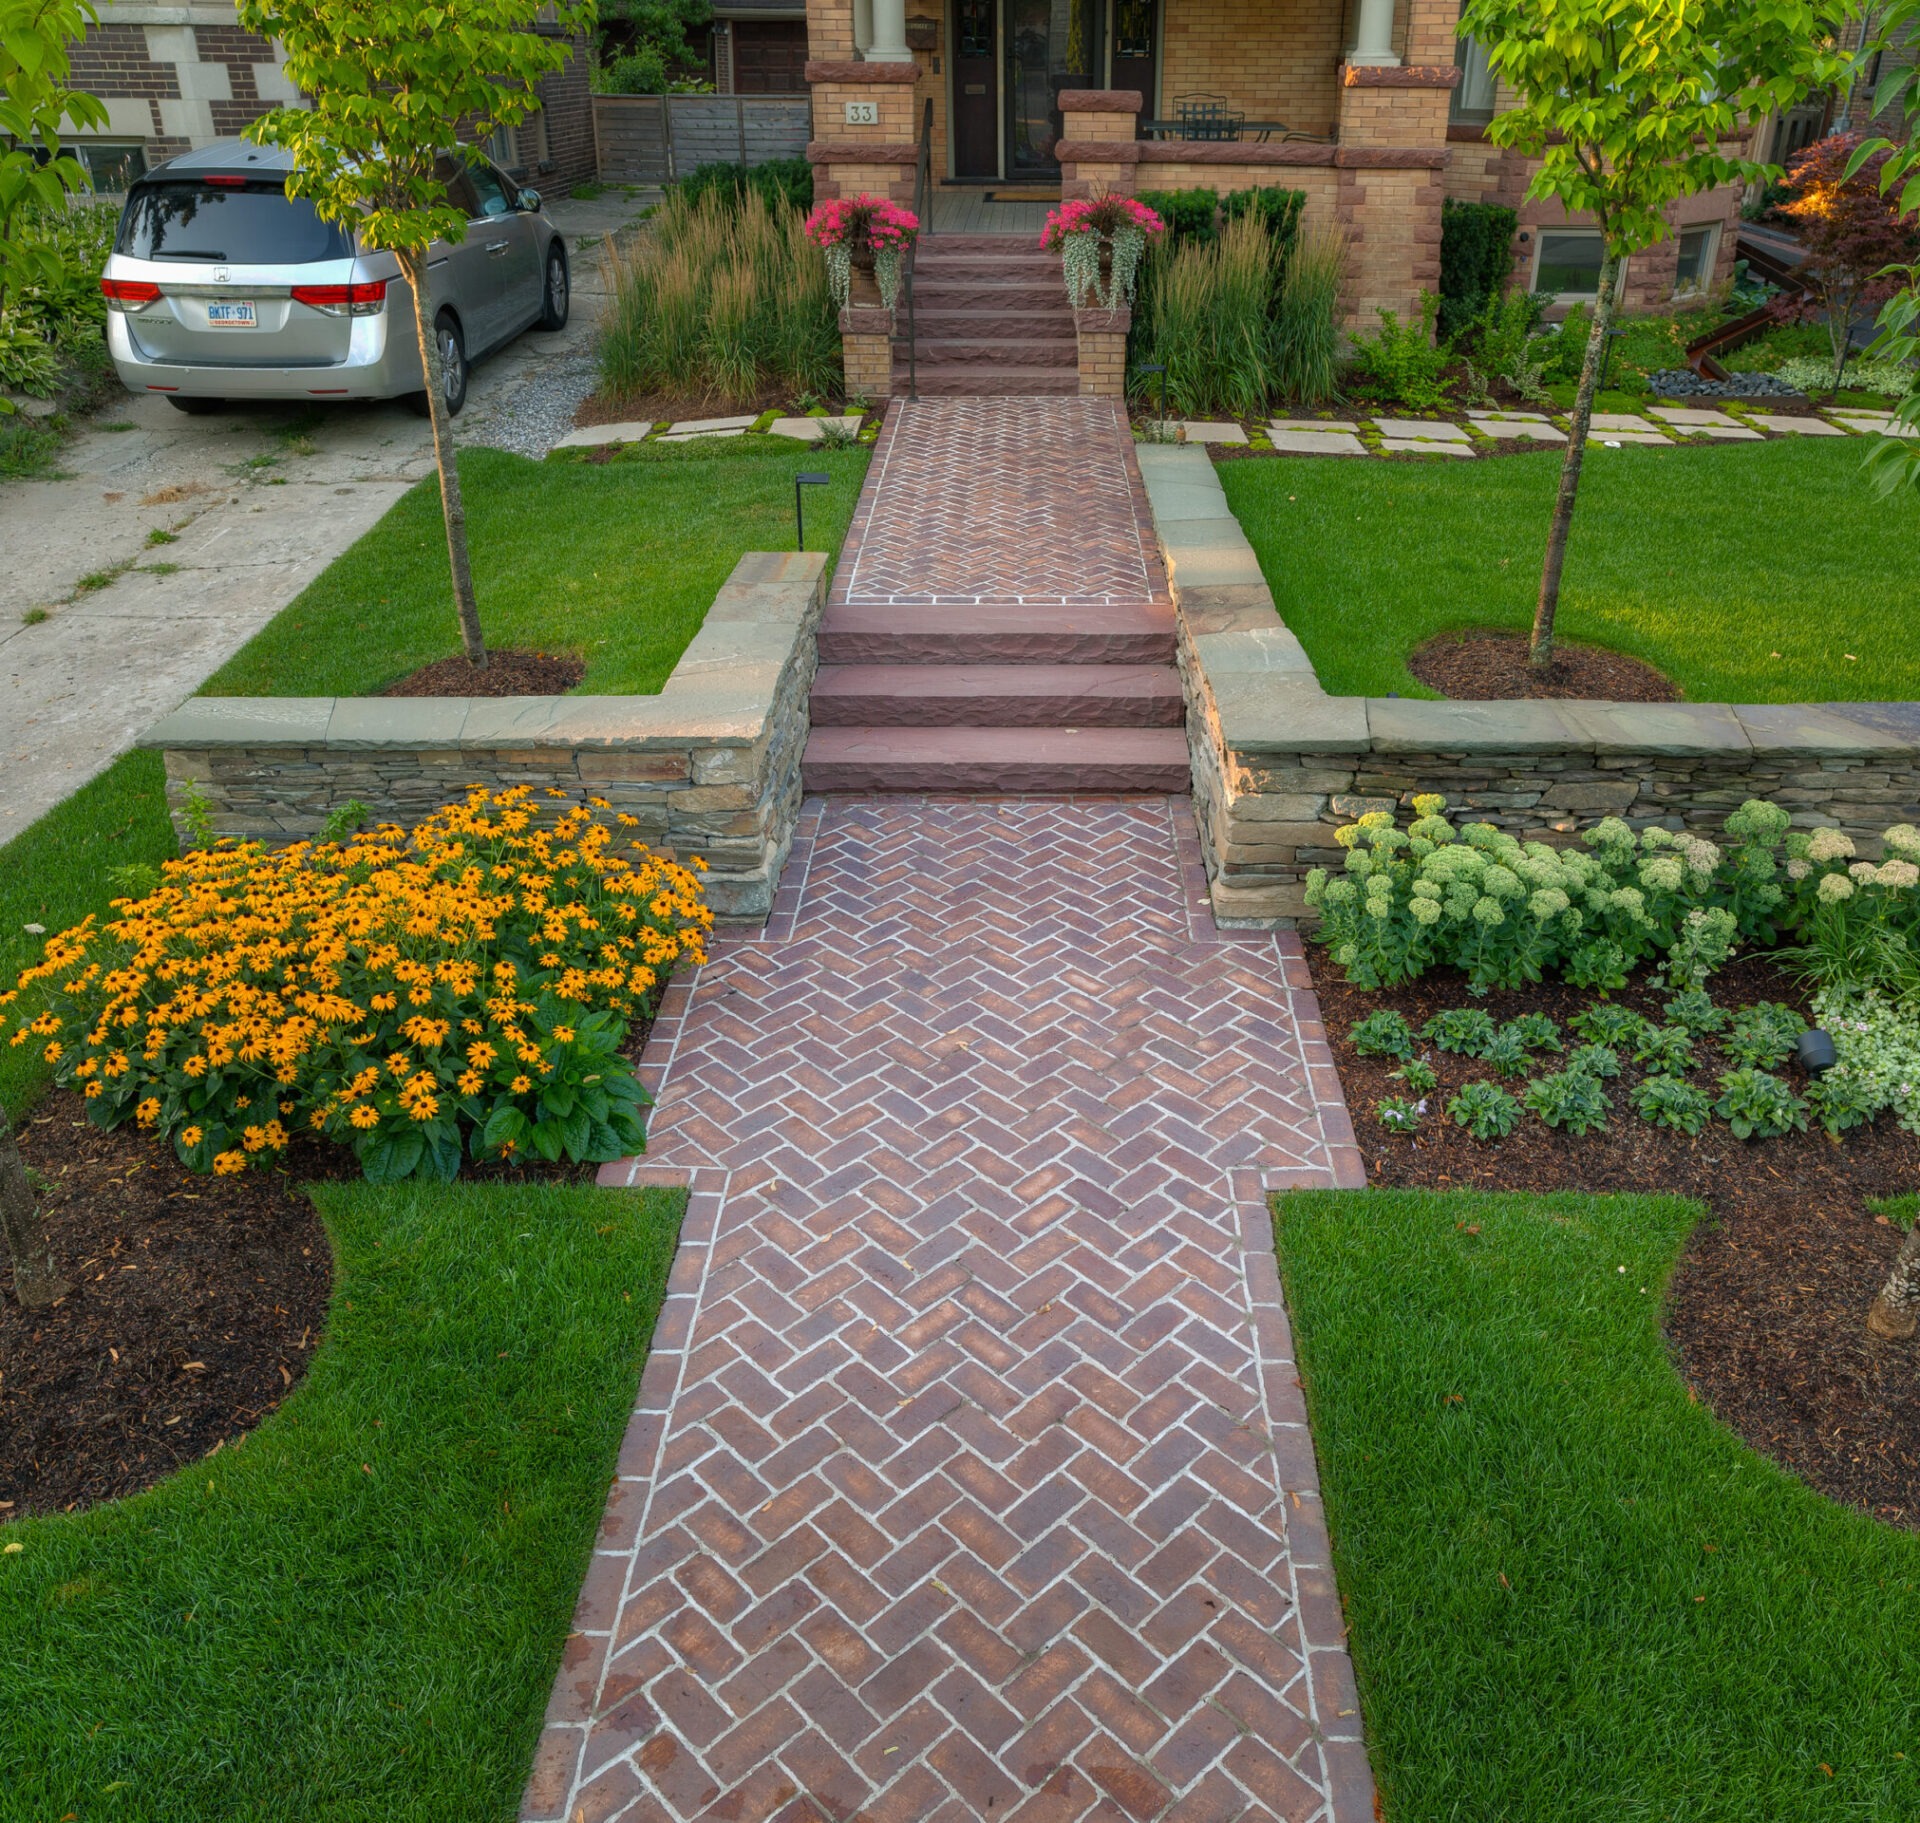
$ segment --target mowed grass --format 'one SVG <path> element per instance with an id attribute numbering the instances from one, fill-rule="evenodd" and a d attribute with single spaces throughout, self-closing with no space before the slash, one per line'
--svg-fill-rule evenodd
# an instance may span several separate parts
<path id="1" fill-rule="evenodd" d="M 1310 1408 L 1370 1746 L 1389 1819 L 1413 1823 L 1891 1823 L 1920 1816 L 1920 1540 L 1828 1502 L 1748 1449 L 1687 1395 L 1658 1329 L 1664 1288 L 1698 1207 L 1676 1199 L 1362 1192 L 1293 1194 L 1276 1203 L 1279 1251 Z"/>
<path id="2" fill-rule="evenodd" d="M 304 1384 L 255 1434 L 135 1498 L 83 1514 L 0 1525 L 0 1813 L 9 1822 L 228 1823 L 244 1818 L 324 1823 L 506 1823 L 514 1817 L 678 1235 L 685 1194 L 549 1186 L 327 1185 L 314 1192 L 335 1247 L 337 1280 L 326 1332 Z"/>
<path id="3" fill-rule="evenodd" d="M 475 587 L 485 637 L 492 647 L 580 655 L 588 666 L 579 690 L 590 695 L 658 693 L 743 552 L 793 549 L 795 476 L 803 471 L 828 473 L 832 482 L 806 490 L 808 548 L 837 551 L 865 473 L 865 450 L 825 451 L 780 440 L 679 445 L 601 466 L 569 461 L 534 462 L 507 452 L 475 447 L 460 455 Z M 420 482 L 202 687 L 203 695 L 371 695 L 423 665 L 460 652 L 437 479 Z"/>
<path id="4" fill-rule="evenodd" d="M 24 928 L 35 923 L 51 936 L 81 921 L 88 913 L 110 917 L 110 900 L 119 894 L 111 878 L 114 868 L 136 863 L 154 865 L 177 852 L 166 810 L 163 765 L 158 753 L 129 753 L 0 848 L 0 993 L 12 989 L 21 971 L 40 958 L 45 938 Z M 0 1031 L 0 1104 L 17 1117 L 36 1096 L 50 1073 L 37 1048 L 9 1043 L 15 1028 L 11 1023 Z"/>
<path id="5" fill-rule="evenodd" d="M 1920 699 L 1920 621 L 1912 581 L 1920 528 L 1920 497 L 1877 498 L 1861 471 L 1867 440 L 1794 440 L 1714 447 L 1593 449 L 1585 464 L 1566 565 L 1558 626 L 1563 637 L 1628 653 L 1655 665 L 1697 701 L 1766 702 Z M 1341 459 L 1227 462 L 1218 469 L 1228 500 L 1259 556 L 1281 617 L 1304 643 L 1325 689 L 1336 694 L 1434 696 L 1406 670 L 1406 655 L 1432 635 L 1462 628 L 1530 628 L 1560 465 L 1553 451 L 1490 460 L 1410 463 Z"/>

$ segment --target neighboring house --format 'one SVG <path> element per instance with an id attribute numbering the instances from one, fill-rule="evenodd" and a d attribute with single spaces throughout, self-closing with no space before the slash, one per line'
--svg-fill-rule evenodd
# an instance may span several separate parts
<path id="1" fill-rule="evenodd" d="M 99 19 L 73 53 L 74 84 L 104 101 L 110 116 L 105 130 L 80 136 L 77 149 L 99 190 L 121 190 L 130 179 L 179 152 L 238 133 L 262 111 L 301 99 L 286 79 L 277 45 L 240 28 L 232 0 L 189 0 L 173 4 L 138 4 L 123 0 L 100 0 Z M 563 190 L 596 174 L 588 79 L 591 52 L 582 36 L 568 65 L 540 85 L 541 109 L 517 130 L 499 133 L 490 149 L 497 161 L 528 183 Z"/>
<path id="2" fill-rule="evenodd" d="M 1496 98 L 1483 53 L 1457 38 L 1458 0 L 1082 0 L 808 0 L 817 194 L 888 188 L 900 201 L 910 197 L 924 104 L 932 101 L 931 163 L 937 181 L 1091 193 L 1284 185 L 1305 191 L 1307 219 L 1338 223 L 1351 245 L 1347 324 L 1371 326 L 1376 307 L 1416 311 L 1420 291 L 1438 288 L 1442 198 L 1500 201 L 1521 213 L 1513 254 L 1516 283 L 1553 292 L 1563 305 L 1595 295 L 1600 239 L 1590 224 L 1524 198 L 1531 164 L 1486 142 Z M 1628 262 L 1623 293 L 1629 309 L 1666 309 L 1730 276 L 1741 188 L 1734 184 L 1674 206 L 1675 235 Z M 1230 138 L 1194 118 L 1211 108 L 1243 122 Z"/>
<path id="3" fill-rule="evenodd" d="M 805 93 L 808 50 L 807 15 L 803 0 L 720 0 L 713 8 L 711 76 L 718 93 L 748 95 Z"/>

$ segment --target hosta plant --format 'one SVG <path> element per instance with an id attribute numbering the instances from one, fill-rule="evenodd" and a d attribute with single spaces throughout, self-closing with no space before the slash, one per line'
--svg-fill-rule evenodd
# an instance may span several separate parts
<path id="1" fill-rule="evenodd" d="M 1522 1111 L 1520 1102 L 1505 1089 L 1490 1081 L 1475 1081 L 1465 1085 L 1447 1104 L 1448 1115 L 1476 1139 L 1484 1141 L 1506 1137 L 1518 1122 Z"/>
<path id="2" fill-rule="evenodd" d="M 1522 1099 L 1546 1124 L 1578 1136 L 1606 1127 L 1610 1106 L 1602 1082 L 1586 1072 L 1570 1069 L 1536 1079 L 1529 1084 Z"/>
<path id="3" fill-rule="evenodd" d="M 1633 1009 L 1611 1002 L 1600 1002 L 1572 1016 L 1568 1024 L 1579 1037 L 1592 1043 L 1631 1049 L 1638 1045 L 1653 1028 L 1651 1022 Z"/>
<path id="4" fill-rule="evenodd" d="M 1416 1096 L 1425 1096 L 1438 1087 L 1439 1079 L 1437 1072 L 1432 1065 L 1422 1059 L 1415 1058 L 1408 1061 L 1399 1069 L 1391 1073 L 1394 1078 L 1402 1082 L 1408 1092 Z"/>
<path id="5" fill-rule="evenodd" d="M 1807 1104 L 1776 1076 L 1759 1069 L 1745 1068 L 1725 1073 L 1719 1078 L 1720 1096 L 1713 1111 L 1728 1124 L 1735 1136 L 1742 1139 L 1779 1137 L 1791 1131 L 1804 1130 L 1809 1122 Z"/>
<path id="6" fill-rule="evenodd" d="M 1784 1061 L 1792 1054 L 1800 1036 L 1806 1029 L 1805 1021 L 1792 1008 L 1774 1002 L 1759 1002 L 1735 1012 L 1729 1030 L 1717 1041 L 1728 1060 L 1745 1067 L 1762 1067 Z"/>
<path id="7" fill-rule="evenodd" d="M 1525 1076 L 1532 1063 L 1531 1055 L 1522 1037 L 1510 1022 L 1498 1030 L 1478 1053 L 1479 1059 L 1494 1068 L 1499 1074 L 1509 1077 Z"/>
<path id="8" fill-rule="evenodd" d="M 1868 1080 L 1837 1069 L 1829 1071 L 1810 1084 L 1806 1098 L 1815 1116 L 1828 1133 L 1835 1136 L 1869 1122 L 1886 1103 Z"/>
<path id="9" fill-rule="evenodd" d="M 1483 1057 L 1495 1040 L 1498 1028 L 1489 1014 L 1479 1009 L 1449 1009 L 1434 1016 L 1422 1029 L 1422 1036 L 1443 1051 L 1474 1058 Z"/>
<path id="10" fill-rule="evenodd" d="M 1385 1097 L 1376 1103 L 1376 1114 L 1382 1126 L 1396 1132 L 1411 1132 L 1417 1130 L 1428 1106 L 1424 1099 L 1414 1100 L 1402 1097 Z"/>
<path id="11" fill-rule="evenodd" d="M 1578 1046 L 1568 1057 L 1566 1067 L 1568 1071 L 1584 1073 L 1596 1079 L 1610 1079 L 1618 1076 L 1622 1070 L 1618 1052 L 1611 1046 L 1601 1043 L 1588 1043 Z"/>
<path id="12" fill-rule="evenodd" d="M 1646 1077 L 1632 1092 L 1631 1098 L 1636 1112 L 1650 1123 L 1694 1136 L 1702 1131 L 1713 1111 L 1714 1103 L 1710 1095 L 1675 1076 L 1657 1074 Z"/>
<path id="13" fill-rule="evenodd" d="M 1684 1075 L 1694 1067 L 1695 1060 L 1691 1035 L 1684 1027 L 1673 1025 L 1655 1027 L 1650 1025 L 1633 1048 L 1634 1059 L 1644 1065 L 1651 1073 L 1677 1076 Z"/>
<path id="14" fill-rule="evenodd" d="M 665 972 L 681 957 L 700 960 L 711 919 L 698 874 L 620 839 L 606 805 L 555 805 L 544 824 L 528 789 L 514 788 L 440 810 L 409 833 L 394 826 L 320 845 L 218 844 L 165 864 L 158 889 L 56 937 L 0 1005 L 13 1045 L 35 1044 L 101 1128 L 136 1121 L 193 1169 L 227 1173 L 270 1162 L 303 1130 L 350 1146 L 367 1178 L 454 1177 L 464 1159 L 608 1161 L 639 1146 L 644 1092 L 619 1052 L 630 1022 L 652 1007 Z"/>
<path id="15" fill-rule="evenodd" d="M 1725 1028 L 1730 1018 L 1727 1010 L 1715 1003 L 1708 992 L 1701 988 L 1690 988 L 1681 992 L 1666 1003 L 1663 1009 L 1669 1021 L 1695 1035 L 1709 1035 Z"/>
<path id="16" fill-rule="evenodd" d="M 1403 1015 L 1391 1009 L 1381 1009 L 1360 1020 L 1349 1032 L 1349 1041 L 1360 1055 L 1379 1055 L 1402 1059 L 1412 1057 L 1416 1047 L 1415 1033 Z"/>
<path id="17" fill-rule="evenodd" d="M 1503 1030 L 1514 1034 L 1529 1051 L 1560 1052 L 1564 1048 L 1557 1024 L 1550 1015 L 1535 1012 L 1519 1015 L 1507 1022 Z"/>

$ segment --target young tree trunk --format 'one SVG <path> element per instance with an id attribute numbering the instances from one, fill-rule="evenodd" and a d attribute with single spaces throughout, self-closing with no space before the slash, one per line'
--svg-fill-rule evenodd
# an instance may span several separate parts
<path id="1" fill-rule="evenodd" d="M 43 1308 L 69 1293 L 71 1286 L 57 1276 L 36 1195 L 31 1186 L 4 1107 L 0 1105 L 0 1240 L 12 1263 L 15 1296 L 24 1310 Z"/>
<path id="2" fill-rule="evenodd" d="M 1865 1323 L 1871 1336 L 1883 1340 L 1904 1340 L 1912 1338 L 1920 1327 L 1920 1221 L 1905 1237 L 1887 1281 L 1870 1306 Z"/>
<path id="3" fill-rule="evenodd" d="M 1565 553 L 1580 478 L 1592 409 L 1614 310 L 1614 292 L 1619 269 L 1619 258 L 1609 247 L 1603 258 L 1594 316 L 1580 376 L 1548 544 L 1532 632 L 1530 663 L 1543 669 L 1551 665 L 1554 651 L 1554 632 Z"/>
<path id="4" fill-rule="evenodd" d="M 426 253 L 397 255 L 413 295 L 415 325 L 426 388 L 448 545 L 453 592 L 466 657 L 477 670 L 486 668 L 487 656 L 471 576 L 464 508 L 449 416 L 440 379 L 435 330 L 431 320 Z"/>

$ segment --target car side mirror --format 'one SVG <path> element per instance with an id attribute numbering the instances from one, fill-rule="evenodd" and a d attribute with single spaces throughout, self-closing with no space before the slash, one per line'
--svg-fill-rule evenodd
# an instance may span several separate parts
<path id="1" fill-rule="evenodd" d="M 537 212 L 541 206 L 541 198 L 538 190 L 528 189 L 522 189 L 519 193 L 518 203 L 521 210 L 529 212 Z"/>

